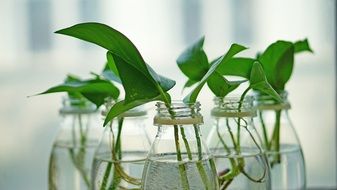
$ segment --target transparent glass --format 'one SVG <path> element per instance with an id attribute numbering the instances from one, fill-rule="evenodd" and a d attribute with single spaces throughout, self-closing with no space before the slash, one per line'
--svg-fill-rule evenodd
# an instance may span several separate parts
<path id="1" fill-rule="evenodd" d="M 96 110 L 96 106 L 83 99 L 79 99 L 63 98 L 63 106 L 60 110 L 60 114 L 62 118 L 61 128 L 55 141 L 52 148 L 49 165 L 49 190 L 85 190 L 91 188 L 91 179 L 90 177 L 94 151 L 98 144 L 102 131 L 102 127 L 97 123 L 99 120 L 98 114 Z"/>
<path id="2" fill-rule="evenodd" d="M 94 183 L 93 189 L 101 190 L 110 189 L 108 190 L 121 189 L 139 189 L 141 185 L 141 179 L 145 160 L 151 144 L 150 139 L 147 134 L 145 128 L 146 121 L 148 118 L 146 110 L 142 107 L 138 107 L 124 113 L 107 125 L 100 143 L 94 157 L 93 169 L 92 176 Z"/>
<path id="3" fill-rule="evenodd" d="M 300 143 L 295 130 L 289 117 L 288 111 L 291 107 L 287 99 L 287 92 L 283 92 L 281 95 L 283 99 L 282 103 L 275 102 L 270 96 L 258 94 L 256 95 L 258 111 L 258 116 L 255 122 L 263 143 L 263 148 L 264 148 L 269 160 L 271 168 L 272 185 L 272 189 L 306 189 L 306 177 L 304 157 Z"/>
<path id="4" fill-rule="evenodd" d="M 154 125 L 159 127 L 158 128 L 157 134 L 148 155 L 148 158 L 144 167 L 142 189 L 147 190 L 155 190 L 186 189 L 195 190 L 200 189 L 218 189 L 218 184 L 216 178 L 216 172 L 214 162 L 212 157 L 209 153 L 208 149 L 201 136 L 199 126 L 203 123 L 201 114 L 199 113 L 200 107 L 199 103 L 193 104 L 185 104 L 181 102 L 175 102 L 168 106 L 163 103 L 157 103 L 157 114 L 154 119 Z"/>
<path id="5" fill-rule="evenodd" d="M 213 121 L 213 126 L 209 134 L 207 141 L 209 147 L 214 157 L 216 166 L 220 189 L 233 189 L 262 190 L 264 189 L 269 190 L 271 186 L 269 168 L 267 159 L 261 147 L 261 142 L 253 124 L 253 118 L 256 114 L 256 111 L 253 105 L 253 97 L 248 96 L 244 99 L 237 97 L 215 98 L 215 106 L 212 110 L 211 113 Z"/>

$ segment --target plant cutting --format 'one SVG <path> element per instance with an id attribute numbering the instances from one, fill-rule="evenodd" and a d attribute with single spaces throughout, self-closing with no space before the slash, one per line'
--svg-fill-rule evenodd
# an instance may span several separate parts
<path id="1" fill-rule="evenodd" d="M 219 73 L 223 75 L 233 75 L 248 78 L 247 69 L 256 60 L 260 62 L 265 71 L 267 80 L 274 89 L 279 93 L 283 100 L 282 102 L 275 101 L 271 96 L 259 90 L 255 90 L 256 94 L 258 113 L 258 119 L 255 123 L 257 124 L 261 137 L 263 143 L 263 147 L 268 157 L 271 167 L 272 189 L 306 189 L 305 165 L 303 154 L 299 140 L 287 113 L 290 108 L 290 104 L 287 99 L 287 93 L 285 87 L 291 76 L 294 65 L 294 55 L 303 52 L 312 52 L 308 40 L 304 39 L 296 42 L 283 41 L 279 40 L 272 44 L 263 52 L 255 58 L 245 58 L 241 57 L 233 59 L 226 65 L 219 69 Z"/>
<path id="2" fill-rule="evenodd" d="M 218 123 L 221 115 L 224 114 L 233 118 L 234 114 L 238 115 L 234 123 L 234 129 L 236 132 L 236 138 L 231 132 L 231 145 L 235 154 L 240 156 L 233 159 L 229 157 L 231 168 L 217 168 L 218 170 L 220 189 L 227 189 L 237 175 L 243 174 L 249 181 L 258 182 L 262 182 L 269 178 L 267 174 L 268 166 L 265 159 L 264 167 L 262 171 L 263 175 L 260 179 L 255 179 L 248 174 L 245 170 L 245 157 L 240 157 L 241 153 L 241 133 L 241 127 L 245 128 L 255 145 L 263 161 L 263 155 L 260 149 L 260 145 L 257 143 L 259 139 L 255 139 L 252 134 L 248 129 L 249 119 L 238 116 L 246 111 L 247 104 L 244 100 L 246 95 L 250 89 L 258 89 L 270 95 L 278 101 L 282 100 L 267 81 L 263 69 L 259 62 L 255 62 L 249 65 L 246 65 L 247 70 L 243 71 L 249 74 L 248 79 L 250 83 L 248 87 L 236 101 L 234 105 L 233 102 L 224 102 L 225 96 L 237 88 L 241 84 L 247 81 L 246 80 L 234 81 L 230 81 L 223 77 L 218 71 L 231 63 L 234 58 L 228 59 L 226 55 L 220 57 L 209 63 L 207 56 L 203 48 L 204 38 L 202 38 L 182 53 L 177 60 L 177 63 L 182 72 L 188 77 L 188 81 L 186 82 L 184 87 L 188 87 L 197 83 L 197 86 L 183 99 L 188 102 L 192 102 L 195 101 L 195 97 L 206 83 L 217 98 L 217 101 L 220 105 L 212 111 L 216 117 Z M 226 153 L 231 154 L 231 150 L 222 137 L 219 130 L 219 124 L 217 124 L 217 137 L 219 141 Z M 246 49 L 245 47 L 233 44 L 237 53 Z M 229 130 L 230 127 L 228 117 L 225 122 Z M 231 106 L 230 111 L 222 108 L 228 106 L 230 103 Z M 236 70 L 240 70 L 240 66 L 238 63 Z M 268 181 L 264 188 L 268 189 Z M 251 114 L 253 115 L 255 111 L 250 110 Z M 215 155 L 215 159 L 217 160 L 217 155 Z M 235 186 L 232 188 L 241 188 Z M 225 162 L 224 160 L 219 162 Z"/>
<path id="3" fill-rule="evenodd" d="M 98 143 L 100 135 L 100 128 L 94 125 L 97 123 L 97 109 L 103 102 L 106 97 L 117 98 L 119 94 L 119 90 L 109 81 L 102 79 L 95 75 L 93 79 L 83 80 L 76 76 L 72 75 L 68 75 L 64 83 L 53 87 L 40 94 L 44 94 L 62 92 L 66 92 L 67 96 L 63 100 L 63 106 L 60 110 L 60 114 L 62 118 L 61 128 L 56 139 L 53 144 L 53 148 L 51 152 L 49 167 L 49 189 L 90 189 L 92 185 L 90 176 L 91 172 L 91 165 L 93 158 L 94 150 Z"/>
<path id="4" fill-rule="evenodd" d="M 105 25 L 97 23 L 83 23 L 55 32 L 58 33 L 68 35 L 90 42 L 94 43 L 108 50 L 107 56 L 108 58 L 109 67 L 112 71 L 117 70 L 125 92 L 125 99 L 116 103 L 112 106 L 105 119 L 104 125 L 111 121 L 112 119 L 128 110 L 151 101 L 163 101 L 165 106 L 166 106 L 172 119 L 175 119 L 175 114 L 170 110 L 172 105 L 170 95 L 166 92 L 175 85 L 175 82 L 171 80 L 156 74 L 150 66 L 146 64 L 139 52 L 129 39 L 119 32 Z M 234 43 L 225 55 L 218 60 L 218 62 L 214 63 L 205 76 L 198 88 L 184 99 L 194 103 L 202 86 L 213 72 L 217 68 L 231 59 L 236 54 L 246 48 Z M 176 145 L 176 156 L 178 161 L 182 161 L 182 156 L 180 151 L 179 136 L 179 126 L 174 124 L 174 133 Z M 183 189 L 189 189 L 189 185 L 186 176 L 186 169 L 184 165 L 180 163 L 179 168 L 180 178 L 183 185 Z M 201 178 L 206 188 L 208 184 L 202 164 L 197 167 L 199 174 L 204 177 Z M 199 157 L 201 157 L 201 143 L 196 130 L 195 129 L 196 139 L 198 145 Z M 180 128 L 181 136 L 184 136 L 184 132 Z M 185 147 L 188 147 L 188 142 L 184 141 Z M 188 148 L 186 148 L 188 156 Z"/>
<path id="5" fill-rule="evenodd" d="M 276 91 L 281 95 L 283 102 L 281 103 L 273 101 L 269 96 L 259 91 L 256 92 L 258 111 L 258 122 L 256 122 L 259 126 L 264 147 L 268 156 L 271 166 L 271 172 L 273 181 L 272 188 L 277 189 L 306 189 L 306 179 L 304 158 L 301 146 L 295 130 L 289 117 L 288 112 L 291 107 L 287 97 L 286 85 L 291 77 L 294 65 L 294 60 L 295 54 L 306 52 L 312 52 L 308 40 L 306 39 L 294 43 L 287 41 L 277 41 L 268 46 L 265 51 L 260 54 L 256 59 L 260 61 L 266 72 L 267 79 Z M 289 175 L 284 175 L 284 173 L 289 173 Z"/>

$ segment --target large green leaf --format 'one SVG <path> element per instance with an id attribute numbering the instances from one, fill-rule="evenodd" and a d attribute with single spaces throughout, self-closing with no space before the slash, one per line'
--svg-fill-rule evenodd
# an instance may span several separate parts
<path id="1" fill-rule="evenodd" d="M 204 85 L 212 74 L 218 69 L 219 65 L 224 64 L 228 61 L 235 55 L 240 52 L 248 48 L 245 47 L 237 44 L 232 44 L 230 48 L 226 54 L 224 55 L 213 64 L 212 64 L 210 68 L 207 72 L 203 77 L 196 87 L 184 98 L 184 102 L 195 102 L 199 93 Z"/>
<path id="2" fill-rule="evenodd" d="M 272 97 L 276 100 L 281 102 L 282 100 L 278 93 L 276 92 L 268 82 L 264 71 L 261 65 L 257 60 L 255 63 L 254 61 L 251 71 L 250 78 L 249 83 L 250 81 L 250 88 L 254 90 L 260 91 L 271 96 Z"/>
<path id="3" fill-rule="evenodd" d="M 224 97 L 229 93 L 237 88 L 241 83 L 246 82 L 246 80 L 236 81 L 229 81 L 227 80 L 222 76 L 218 73 L 216 72 L 212 74 L 207 81 L 208 86 L 215 95 L 215 96 L 220 97 Z"/>
<path id="4" fill-rule="evenodd" d="M 81 23 L 68 28 L 63 29 L 55 32 L 55 33 L 62 34 L 74 37 L 89 42 L 93 43 L 102 47 L 108 50 L 114 54 L 117 55 L 146 75 L 149 74 L 146 67 L 145 62 L 137 49 L 133 43 L 124 35 L 118 31 L 104 24 L 98 23 Z"/>
<path id="5" fill-rule="evenodd" d="M 204 75 L 208 71 L 209 67 L 207 56 L 203 49 L 204 39 L 204 37 L 200 39 L 181 54 L 176 61 L 178 66 L 180 69 L 190 80 L 197 81 L 201 80 Z"/>
<path id="6" fill-rule="evenodd" d="M 249 58 L 239 57 L 235 57 L 225 62 L 227 63 L 221 64 L 216 71 L 222 75 L 231 76 L 239 76 L 248 79 L 250 78 L 250 74 L 252 66 L 255 60 L 256 59 Z M 214 63 L 216 61 L 215 59 Z"/>
<path id="7" fill-rule="evenodd" d="M 275 90 L 279 91 L 283 90 L 285 84 L 289 79 L 291 75 L 293 67 L 294 57 L 294 47 L 292 43 L 291 42 L 283 41 L 277 41 L 269 46 L 261 55 L 259 58 L 259 60 L 262 65 L 266 75 L 268 81 L 273 87 Z"/>
<path id="8" fill-rule="evenodd" d="M 98 45 L 108 50 L 107 57 L 109 67 L 112 73 L 118 73 L 125 91 L 125 99 L 123 105 L 129 105 L 122 109 L 126 111 L 134 105 L 140 105 L 139 103 L 150 101 L 159 96 L 164 97 L 168 101 L 167 96 L 165 92 L 172 88 L 175 84 L 175 81 L 163 77 L 155 73 L 151 67 L 146 64 L 141 55 L 133 43 L 128 38 L 118 31 L 106 25 L 98 23 L 82 23 L 56 32 L 56 33 L 63 34 L 78 38 Z M 110 117 L 105 121 L 107 122 L 114 117 Z"/>
<path id="9" fill-rule="evenodd" d="M 118 88 L 113 85 L 110 81 L 104 80 L 98 78 L 94 79 L 86 80 L 80 81 L 82 80 L 76 80 L 76 78 L 72 77 L 71 80 L 70 80 L 69 76 L 68 79 L 65 83 L 52 87 L 47 90 L 43 92 L 38 94 L 39 95 L 53 93 L 63 92 L 67 92 L 70 94 L 80 94 L 82 95 L 90 101 L 94 103 L 98 107 L 102 105 L 107 97 L 110 97 L 114 99 L 117 99 L 119 95 L 119 91 Z"/>

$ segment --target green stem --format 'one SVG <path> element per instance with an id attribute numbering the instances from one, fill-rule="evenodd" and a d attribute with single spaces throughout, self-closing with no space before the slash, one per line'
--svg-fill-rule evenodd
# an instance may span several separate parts
<path id="1" fill-rule="evenodd" d="M 196 140 L 197 141 L 198 153 L 198 158 L 197 167 L 202 180 L 204 185 L 206 189 L 210 189 L 209 188 L 211 185 L 206 172 L 205 169 L 200 161 L 202 161 L 202 149 L 200 136 L 198 128 L 198 126 L 194 124 L 194 128 Z"/>
<path id="2" fill-rule="evenodd" d="M 238 126 L 237 141 L 237 153 L 240 153 L 241 150 L 239 149 L 241 149 L 240 144 L 240 127 L 241 129 L 240 125 L 241 117 L 239 117 L 238 120 Z M 248 87 L 243 93 L 240 98 L 238 108 L 238 112 L 241 112 L 241 109 L 243 101 L 246 95 L 250 89 L 250 87 Z"/>
<path id="3" fill-rule="evenodd" d="M 184 190 L 188 190 L 189 188 L 189 186 L 187 176 L 185 165 L 183 163 L 178 163 L 179 165 L 179 170 L 181 178 L 182 185 Z M 174 125 L 174 133 L 175 141 L 177 156 L 177 160 L 180 162 L 182 161 L 181 150 L 180 151 L 179 139 L 179 135 L 178 137 L 179 130 L 177 125 Z"/>
<path id="4" fill-rule="evenodd" d="M 264 141 L 264 145 L 267 150 L 269 150 L 269 143 L 266 126 L 264 121 L 262 111 L 258 111 L 259 115 L 260 122 L 262 126 Z"/>
<path id="5" fill-rule="evenodd" d="M 105 190 L 106 186 L 108 185 L 108 181 L 110 174 L 110 173 L 112 166 L 112 162 L 109 162 L 107 165 L 106 170 L 105 170 L 101 185 L 100 190 Z M 112 150 L 114 146 L 114 137 L 113 133 L 112 128 L 113 121 L 110 121 L 110 125 L 109 125 L 111 136 L 112 134 L 112 139 L 110 139 L 111 146 Z M 113 152 L 113 150 L 111 151 Z M 112 156 L 113 158 L 113 155 Z"/>
<path id="6" fill-rule="evenodd" d="M 182 138 L 184 142 L 188 157 L 189 160 L 192 160 L 192 155 L 189 144 L 186 137 L 184 130 L 184 128 L 182 127 L 180 127 Z"/>
<path id="7" fill-rule="evenodd" d="M 272 166 L 276 163 L 280 163 L 280 153 L 279 155 L 280 147 L 280 126 L 281 110 L 276 110 L 275 113 L 276 116 L 275 117 L 276 119 L 272 136 L 272 139 L 269 146 L 270 150 L 272 150 L 277 153 L 276 154 L 274 157 L 274 159 L 271 163 L 271 167 Z"/>
<path id="8" fill-rule="evenodd" d="M 78 171 L 82 177 L 83 181 L 85 182 L 86 186 L 90 188 L 90 180 L 85 169 L 85 165 L 84 165 L 86 153 L 86 135 L 83 133 L 82 124 L 81 114 L 78 114 L 78 118 L 80 134 L 80 143 L 79 152 L 76 154 L 74 150 L 75 149 L 70 149 L 69 151 L 71 159 L 75 167 Z M 77 143 L 76 140 L 76 126 L 74 121 L 72 131 L 72 138 L 74 145 L 75 148 Z"/>

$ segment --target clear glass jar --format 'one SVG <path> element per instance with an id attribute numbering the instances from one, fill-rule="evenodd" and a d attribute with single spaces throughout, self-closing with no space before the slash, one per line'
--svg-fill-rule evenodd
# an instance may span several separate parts
<path id="1" fill-rule="evenodd" d="M 214 157 L 217 171 L 220 189 L 233 189 L 262 190 L 264 189 L 269 190 L 271 184 L 270 179 L 269 166 L 265 155 L 261 147 L 261 142 L 253 124 L 253 117 L 256 116 L 256 111 L 253 105 L 253 98 L 250 96 L 246 96 L 243 100 L 239 97 L 214 98 L 215 106 L 211 112 L 213 122 L 213 126 L 207 139 L 208 145 Z"/>
<path id="2" fill-rule="evenodd" d="M 66 97 L 63 100 L 63 106 L 60 110 L 60 114 L 62 118 L 61 128 L 53 145 L 49 163 L 49 190 L 67 190 L 71 189 L 76 190 L 86 190 L 91 188 L 91 168 L 95 149 L 98 145 L 99 139 L 102 134 L 102 127 L 98 125 L 99 119 L 97 110 L 95 105 L 84 99 L 78 99 Z"/>
<path id="3" fill-rule="evenodd" d="M 100 143 L 94 156 L 93 171 L 92 176 L 95 190 L 116 189 L 140 189 L 141 183 L 141 179 L 144 165 L 147 154 L 150 148 L 151 142 L 147 134 L 145 129 L 148 117 L 144 106 L 140 106 L 124 113 L 109 123 L 106 127 Z M 102 115 L 106 115 L 104 111 Z"/>
<path id="4" fill-rule="evenodd" d="M 306 189 L 306 177 L 304 157 L 299 140 L 288 114 L 288 111 L 291 107 L 287 99 L 287 92 L 282 92 L 281 95 L 283 99 L 282 103 L 275 102 L 270 96 L 258 94 L 256 95 L 258 111 L 258 116 L 255 122 L 263 143 L 263 148 L 264 148 L 269 160 L 271 168 L 272 185 L 272 189 Z"/>
<path id="5" fill-rule="evenodd" d="M 201 136 L 199 126 L 203 123 L 203 119 L 200 113 L 200 103 L 190 104 L 186 104 L 182 102 L 174 102 L 169 106 L 167 106 L 163 103 L 159 102 L 156 104 L 157 108 L 157 114 L 154 118 L 154 125 L 159 127 L 158 128 L 157 134 L 149 152 L 147 161 L 144 168 L 142 189 L 147 190 L 194 189 L 218 189 L 218 184 L 216 178 L 216 172 L 213 159 L 209 153 L 208 149 Z"/>

